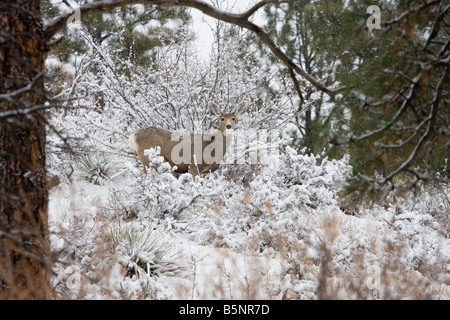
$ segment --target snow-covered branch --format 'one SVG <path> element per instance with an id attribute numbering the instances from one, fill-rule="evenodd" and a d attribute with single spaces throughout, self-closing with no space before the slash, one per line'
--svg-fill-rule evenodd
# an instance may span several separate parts
<path id="1" fill-rule="evenodd" d="M 291 59 L 286 54 L 271 38 L 263 29 L 248 19 L 259 9 L 265 5 L 271 3 L 288 3 L 292 1 L 288 0 L 284 1 L 276 0 L 264 0 L 259 2 L 246 11 L 240 14 L 232 13 L 223 11 L 207 3 L 197 0 L 136 0 L 132 1 L 114 0 L 104 0 L 83 5 L 79 8 L 81 17 L 98 12 L 107 11 L 119 7 L 131 4 L 139 4 L 169 6 L 180 6 L 194 8 L 213 18 L 247 29 L 253 32 L 288 68 L 293 70 L 319 90 L 333 97 L 342 90 L 334 90 L 329 88 L 323 84 L 314 76 L 308 73 Z M 66 25 L 67 19 L 71 17 L 72 13 L 66 13 L 49 22 L 44 28 L 47 39 L 51 38 Z"/>
<path id="2" fill-rule="evenodd" d="M 0 118 L 6 118 L 21 115 L 28 115 L 33 113 L 37 111 L 53 108 L 55 107 L 52 105 L 35 105 L 30 107 L 25 107 L 21 109 L 14 109 L 3 111 L 0 112 Z"/>

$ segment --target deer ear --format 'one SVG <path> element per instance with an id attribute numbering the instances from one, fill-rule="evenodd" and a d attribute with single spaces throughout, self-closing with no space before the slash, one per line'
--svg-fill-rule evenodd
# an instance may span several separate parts
<path id="1" fill-rule="evenodd" d="M 245 101 L 241 101 L 243 102 L 240 102 L 236 109 L 235 108 L 234 114 L 237 116 L 241 114 L 244 110 L 246 106 L 246 102 Z"/>
<path id="2" fill-rule="evenodd" d="M 223 114 L 222 113 L 220 109 L 214 102 L 210 102 L 209 104 L 210 110 L 211 108 L 212 113 L 218 117 L 219 117 Z"/>

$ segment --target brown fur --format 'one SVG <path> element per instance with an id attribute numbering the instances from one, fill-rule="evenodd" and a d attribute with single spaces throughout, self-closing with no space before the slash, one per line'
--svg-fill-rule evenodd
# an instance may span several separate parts
<path id="1" fill-rule="evenodd" d="M 238 106 L 234 112 L 225 114 L 213 103 L 209 103 L 212 113 L 217 116 L 220 122 L 218 130 L 214 135 L 190 134 L 191 144 L 191 154 L 187 163 L 175 164 L 172 158 L 172 152 L 174 147 L 178 145 L 181 141 L 172 141 L 172 132 L 152 126 L 138 131 L 130 136 L 130 145 L 137 155 L 144 168 L 144 172 L 146 175 L 146 169 L 149 165 L 149 158 L 144 154 L 144 150 L 159 146 L 161 149 L 160 155 L 163 156 L 165 161 L 169 163 L 172 167 L 177 166 L 176 172 L 181 173 L 190 172 L 194 178 L 198 174 L 218 170 L 220 160 L 212 163 L 207 163 L 203 158 L 205 148 L 213 142 L 215 137 L 222 137 L 222 157 L 218 156 L 221 161 L 232 139 L 233 132 L 235 127 L 235 121 L 244 108 L 243 102 Z M 201 150 L 193 148 L 195 143 L 200 143 L 201 140 Z M 211 156 L 215 156 L 214 152 Z M 197 161 L 194 161 L 194 156 Z"/>

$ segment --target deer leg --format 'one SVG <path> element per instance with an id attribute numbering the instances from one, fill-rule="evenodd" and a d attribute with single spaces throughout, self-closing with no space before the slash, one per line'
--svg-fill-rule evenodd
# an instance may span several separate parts
<path id="1" fill-rule="evenodd" d="M 148 157 L 144 155 L 140 154 L 138 154 L 139 161 L 142 163 L 143 167 L 143 172 L 146 176 L 147 175 L 147 171 L 146 168 L 149 164 Z"/>
<path id="2" fill-rule="evenodd" d="M 189 172 L 192 176 L 194 181 L 195 181 L 195 177 L 197 176 L 197 169 L 195 165 L 193 164 L 192 163 L 189 167 Z"/>

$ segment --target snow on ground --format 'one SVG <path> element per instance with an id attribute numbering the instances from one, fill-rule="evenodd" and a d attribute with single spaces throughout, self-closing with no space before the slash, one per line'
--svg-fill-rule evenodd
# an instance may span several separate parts
<path id="1" fill-rule="evenodd" d="M 448 190 L 423 190 L 419 197 L 387 202 L 384 206 L 361 207 L 356 216 L 345 215 L 340 208 L 338 192 L 348 169 L 347 159 L 319 162 L 315 157 L 298 154 L 290 148 L 281 158 L 282 166 L 270 175 L 255 175 L 244 183 L 227 179 L 226 169 L 193 182 L 188 174 L 175 178 L 161 162 L 153 161 L 154 167 L 146 178 L 129 162 L 125 174 L 101 185 L 89 183 L 75 174 L 51 191 L 49 220 L 52 249 L 56 252 L 55 275 L 52 280 L 57 298 L 85 299 L 230 299 L 407 298 L 449 299 L 450 245 L 448 223 Z"/>

